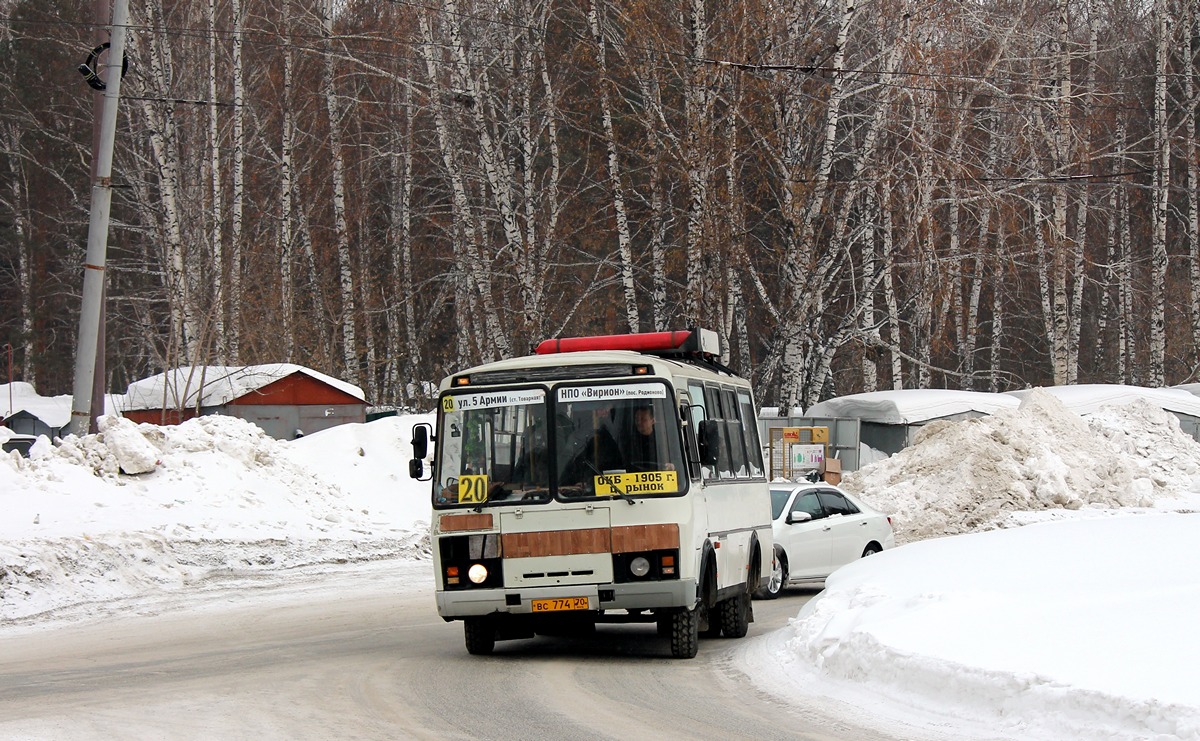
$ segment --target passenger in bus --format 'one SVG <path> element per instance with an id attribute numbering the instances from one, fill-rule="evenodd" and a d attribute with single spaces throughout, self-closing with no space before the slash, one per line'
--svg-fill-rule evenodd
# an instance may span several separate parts
<path id="1" fill-rule="evenodd" d="M 549 470 L 548 441 L 544 421 L 534 419 L 527 427 L 521 439 L 518 459 L 511 476 L 513 483 L 519 488 L 530 486 L 547 486 Z"/>
<path id="2" fill-rule="evenodd" d="M 662 470 L 674 470 L 674 465 L 668 462 L 660 462 L 658 440 L 653 406 L 645 403 L 634 410 L 634 433 L 630 442 L 627 469 L 632 472 L 638 472 Z"/>
<path id="3" fill-rule="evenodd" d="M 592 469 L 600 473 L 624 469 L 624 460 L 611 429 L 614 412 L 612 405 L 607 404 L 595 408 L 592 413 L 592 425 L 593 433 L 586 446 L 584 452 Z"/>

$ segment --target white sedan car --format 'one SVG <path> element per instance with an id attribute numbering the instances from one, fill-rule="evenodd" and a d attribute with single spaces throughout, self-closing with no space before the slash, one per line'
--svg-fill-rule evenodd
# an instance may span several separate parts
<path id="1" fill-rule="evenodd" d="M 789 584 L 820 582 L 842 565 L 893 547 L 895 543 L 890 517 L 873 509 L 858 499 L 836 486 L 821 482 L 809 483 L 773 482 L 772 487 L 774 554 L 772 571 L 768 585 L 760 591 L 759 597 L 774 599 Z"/>

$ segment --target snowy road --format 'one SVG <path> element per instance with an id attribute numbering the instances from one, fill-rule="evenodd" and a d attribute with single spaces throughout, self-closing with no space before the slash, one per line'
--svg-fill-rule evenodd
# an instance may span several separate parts
<path id="1" fill-rule="evenodd" d="M 69 624 L 4 631 L 0 644 L 0 738 L 247 739 L 541 738 L 574 739 L 745 737 L 761 738 L 866 739 L 873 735 L 764 696 L 734 668 L 728 652 L 741 641 L 705 640 L 695 661 L 675 661 L 650 626 L 612 626 L 600 630 L 623 633 L 621 641 L 546 639 L 500 643 L 493 657 L 471 657 L 464 651 L 460 624 L 444 624 L 434 612 L 426 564 L 370 564 L 293 580 L 285 585 L 225 584 L 208 589 L 197 606 L 194 593 L 184 604 L 161 600 L 124 605 L 127 614 Z M 795 592 L 775 602 L 757 602 L 753 637 L 783 626 L 812 593 Z"/>

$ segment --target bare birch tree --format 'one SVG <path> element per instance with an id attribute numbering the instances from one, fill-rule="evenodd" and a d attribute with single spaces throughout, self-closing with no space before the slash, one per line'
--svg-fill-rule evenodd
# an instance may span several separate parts
<path id="1" fill-rule="evenodd" d="M 1194 2 L 1185 2 L 1182 23 L 1183 35 L 1186 40 L 1184 44 L 1183 95 L 1183 159 L 1187 166 L 1186 178 L 1187 200 L 1186 231 L 1190 269 L 1189 273 L 1192 356 L 1192 376 L 1200 372 L 1200 151 L 1197 147 L 1197 107 L 1199 103 L 1200 88 L 1197 84 L 1198 66 L 1200 62 L 1200 50 L 1197 38 L 1200 29 L 1197 25 L 1197 10 Z"/>
<path id="2" fill-rule="evenodd" d="M 162 246 L 161 267 L 165 292 L 170 314 L 171 344 L 179 349 L 178 365 L 200 361 L 201 321 L 194 303 L 200 271 L 196 262 L 199 256 L 189 253 L 188 243 L 202 244 L 203 240 L 186 240 L 183 209 L 180 199 L 183 166 L 176 115 L 175 87 L 173 78 L 174 66 L 167 21 L 161 0 L 145 0 L 143 23 L 147 26 L 145 55 L 149 61 L 147 74 L 141 78 L 140 111 L 146 121 L 153 160 L 158 176 L 157 202 L 144 213 L 151 214 L 152 226 L 160 235 L 158 242 Z"/>
<path id="3" fill-rule="evenodd" d="M 244 210 L 246 197 L 245 168 L 246 133 L 245 128 L 245 108 L 246 104 L 243 53 L 245 29 L 245 8 L 242 0 L 231 0 L 233 20 L 232 55 L 233 83 L 233 158 L 232 191 L 230 209 L 230 268 L 229 293 L 231 297 L 226 345 L 229 363 L 236 365 L 240 364 L 242 323 L 243 285 Z"/>
<path id="4" fill-rule="evenodd" d="M 223 193 L 218 90 L 218 39 L 220 35 L 217 23 L 217 0 L 208 0 L 205 13 L 208 32 L 208 66 L 207 83 L 208 103 L 207 107 L 208 121 L 208 170 L 210 185 L 210 210 L 211 216 L 210 239 L 212 298 L 211 314 L 216 357 L 223 362 L 227 360 L 226 335 L 225 331 L 226 297 L 224 281 L 224 266 L 225 260 L 222 227 L 224 223 Z"/>
<path id="5" fill-rule="evenodd" d="M 326 108 L 331 162 L 333 225 L 338 261 L 342 358 L 346 380 L 357 385 L 360 378 L 360 366 L 358 354 L 356 288 L 354 282 L 354 262 L 351 252 L 350 236 L 346 213 L 346 164 L 342 141 L 343 111 L 340 101 L 335 72 L 335 55 L 341 52 L 335 47 L 334 17 L 337 0 L 326 0 L 322 8 L 321 27 L 323 58 L 322 93 Z"/>
<path id="6" fill-rule="evenodd" d="M 1168 135 L 1167 83 L 1171 38 L 1171 21 L 1167 0 L 1155 0 L 1154 11 L 1156 69 L 1154 79 L 1154 194 L 1153 231 L 1151 241 L 1149 298 L 1150 310 L 1148 382 L 1155 387 L 1165 384 L 1166 330 L 1165 290 L 1168 265 L 1167 235 L 1170 183 L 1170 140 Z"/>
<path id="7" fill-rule="evenodd" d="M 596 49 L 600 111 L 607 152 L 607 168 L 615 216 L 621 281 L 625 313 L 625 323 L 630 332 L 639 332 L 640 321 L 634 273 L 631 236 L 628 215 L 626 211 L 624 188 L 622 181 L 618 144 L 614 128 L 612 104 L 609 88 L 607 54 L 608 43 L 603 11 L 602 0 L 591 0 L 588 6 L 588 22 Z"/>

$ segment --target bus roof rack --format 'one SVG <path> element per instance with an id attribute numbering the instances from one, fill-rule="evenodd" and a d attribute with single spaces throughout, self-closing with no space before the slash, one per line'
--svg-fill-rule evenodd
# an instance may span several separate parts
<path id="1" fill-rule="evenodd" d="M 544 340 L 536 346 L 535 353 L 540 355 L 601 350 L 628 350 L 656 356 L 695 360 L 724 369 L 717 359 L 720 353 L 719 337 L 715 331 L 699 328 L 693 328 L 688 330 L 550 339 Z"/>

